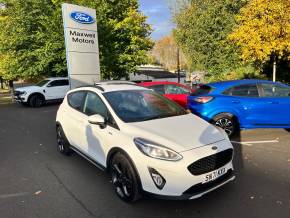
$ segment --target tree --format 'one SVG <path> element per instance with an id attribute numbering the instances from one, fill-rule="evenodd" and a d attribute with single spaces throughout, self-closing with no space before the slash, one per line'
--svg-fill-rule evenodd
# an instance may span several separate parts
<path id="1" fill-rule="evenodd" d="M 243 5 L 243 1 L 233 0 L 214 0 L 216 1 L 208 0 L 192 0 L 189 6 L 181 8 L 179 12 L 175 17 L 175 21 L 177 26 L 174 32 L 174 36 L 177 42 L 181 47 L 185 55 L 191 70 L 205 71 L 209 73 L 209 76 L 215 79 L 223 79 L 225 75 L 239 69 L 241 72 L 243 67 L 239 57 L 236 51 L 236 46 L 227 39 L 228 34 L 232 31 L 235 23 L 234 17 Z"/>
<path id="2" fill-rule="evenodd" d="M 7 78 L 16 79 L 14 78 L 33 79 L 48 76 L 67 75 L 66 61 L 63 29 L 61 11 L 61 0 L 5 0 L 7 7 L 5 10 L 0 12 L 1 19 L 0 20 L 0 53 L 4 58 L 0 59 L 1 72 Z M 73 0 L 69 2 L 81 5 L 95 8 L 97 12 L 101 71 L 103 78 L 118 78 L 125 77 L 131 72 L 135 71 L 137 65 L 146 63 L 147 51 L 151 48 L 152 44 L 149 37 L 151 30 L 150 26 L 146 22 L 146 17 L 139 13 L 137 0 Z"/>
<path id="3" fill-rule="evenodd" d="M 241 49 L 241 56 L 245 61 L 252 62 L 257 61 L 265 63 L 271 59 L 273 64 L 273 80 L 276 80 L 276 62 L 286 56 L 290 61 L 290 5 L 290 0 L 252 0 L 243 8 L 242 8 L 240 13 L 237 17 L 237 26 L 230 35 L 229 38 L 235 42 Z"/>
<path id="4" fill-rule="evenodd" d="M 177 68 L 177 53 L 179 48 L 178 47 L 174 40 L 173 36 L 169 35 L 162 38 L 156 41 L 154 46 L 150 54 L 156 61 L 167 69 L 172 70 L 176 70 Z M 180 63 L 181 69 L 185 69 L 187 68 L 186 64 L 186 60 L 182 52 L 180 52 Z"/>

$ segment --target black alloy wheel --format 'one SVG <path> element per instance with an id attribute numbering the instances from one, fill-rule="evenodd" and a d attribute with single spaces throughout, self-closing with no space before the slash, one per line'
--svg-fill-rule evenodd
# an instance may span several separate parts
<path id="1" fill-rule="evenodd" d="M 64 133 L 61 126 L 59 124 L 56 128 L 57 138 L 57 147 L 59 152 L 65 155 L 69 155 L 73 152 L 72 151 L 69 146 L 69 143 L 65 135 L 64 134 Z"/>
<path id="2" fill-rule="evenodd" d="M 113 185 L 114 186 L 115 192 L 119 198 L 126 202 L 133 202 L 137 201 L 140 197 L 139 187 L 137 179 L 137 176 L 134 169 L 132 165 L 125 155 L 121 153 L 116 153 L 112 159 L 110 166 L 110 172 Z"/>

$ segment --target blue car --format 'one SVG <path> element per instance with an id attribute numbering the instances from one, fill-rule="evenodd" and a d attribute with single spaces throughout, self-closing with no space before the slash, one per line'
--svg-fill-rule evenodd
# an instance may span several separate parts
<path id="1" fill-rule="evenodd" d="M 237 80 L 233 81 L 227 81 L 205 84 L 188 97 L 188 108 L 191 112 L 212 123 L 224 129 L 230 137 L 240 129 L 267 128 L 284 128 L 289 130 L 290 126 L 290 86 L 281 83 L 262 80 Z"/>

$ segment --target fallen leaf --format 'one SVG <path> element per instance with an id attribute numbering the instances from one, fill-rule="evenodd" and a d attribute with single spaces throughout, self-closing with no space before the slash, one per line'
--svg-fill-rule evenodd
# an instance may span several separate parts
<path id="1" fill-rule="evenodd" d="M 43 191 L 40 190 L 36 192 L 35 191 L 34 195 L 38 195 Z"/>

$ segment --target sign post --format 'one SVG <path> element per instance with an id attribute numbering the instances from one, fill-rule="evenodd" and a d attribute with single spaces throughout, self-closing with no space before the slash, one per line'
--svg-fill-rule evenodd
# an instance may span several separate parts
<path id="1" fill-rule="evenodd" d="M 96 11 L 93 9 L 71 4 L 64 3 L 62 6 L 62 13 L 63 19 L 65 40 L 68 74 L 71 89 L 84 85 L 92 85 L 100 80 L 100 69 L 99 60 L 98 39 L 97 30 L 96 15 Z"/>

